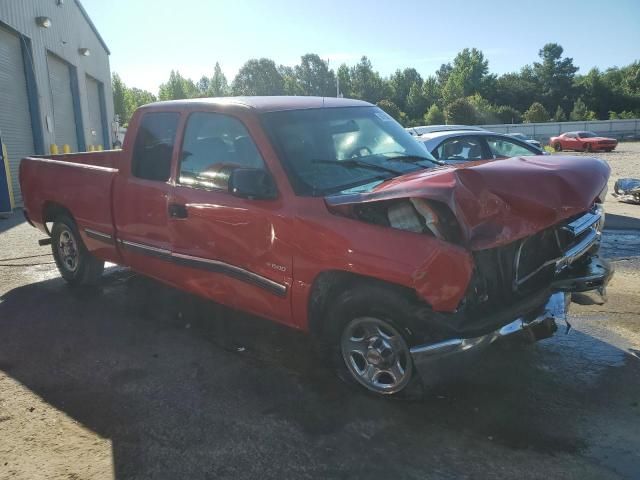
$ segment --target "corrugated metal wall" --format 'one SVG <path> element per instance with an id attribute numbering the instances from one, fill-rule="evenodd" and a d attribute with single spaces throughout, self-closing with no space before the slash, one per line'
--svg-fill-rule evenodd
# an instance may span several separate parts
<path id="1" fill-rule="evenodd" d="M 89 114 L 88 118 L 90 134 L 87 140 L 88 145 L 102 145 L 108 149 L 110 145 L 107 143 L 105 146 L 105 140 L 103 137 L 104 127 L 102 116 L 102 110 L 100 90 L 101 87 L 97 81 L 87 76 L 86 81 L 88 102 Z"/>
<path id="2" fill-rule="evenodd" d="M 24 68 L 20 38 L 13 33 L 0 27 L 0 133 L 2 140 L 5 145 L 7 152 L 15 152 L 9 159 L 9 164 L 12 171 L 17 172 L 19 162 L 21 157 L 33 153 L 34 149 L 33 135 L 28 101 L 26 80 L 24 72 Z M 18 176 L 12 175 L 12 185 L 16 202 L 21 202 L 21 196 L 19 191 Z"/>
<path id="3" fill-rule="evenodd" d="M 35 119 L 42 127 L 42 142 L 48 150 L 49 145 L 56 142 L 54 127 L 53 100 L 51 96 L 47 59 L 48 54 L 52 53 L 74 67 L 79 95 L 78 102 L 81 113 L 80 117 L 85 120 L 79 130 L 88 143 L 92 136 L 88 120 L 90 111 L 86 80 L 88 75 L 104 84 L 105 115 L 109 123 L 114 117 L 108 53 L 80 9 L 75 0 L 66 0 L 59 6 L 57 0 L 0 0 L 0 25 L 16 31 L 30 39 L 32 53 L 28 57 L 35 76 L 35 82 L 37 86 L 37 105 L 40 111 L 40 118 Z M 51 28 L 42 28 L 36 24 L 36 17 L 48 17 L 51 21 Z M 24 153 L 8 150 L 10 161 Z M 79 48 L 89 48 L 90 56 L 82 56 L 79 52 Z M 13 176 L 17 177 L 17 171 L 13 171 Z"/>
<path id="4" fill-rule="evenodd" d="M 550 137 L 558 135 L 562 133 L 574 131 L 591 131 L 601 135 L 620 139 L 640 136 L 640 119 L 631 119 L 629 120 L 612 120 L 590 121 L 568 122 L 555 122 L 535 123 L 480 125 L 479 127 L 500 133 L 522 133 L 528 136 L 544 143 L 548 143 Z"/>
<path id="5" fill-rule="evenodd" d="M 72 151 L 78 151 L 77 128 L 74 107 L 71 77 L 72 73 L 68 64 L 53 55 L 49 54 L 47 59 L 49 74 L 49 83 L 52 100 L 53 131 L 56 144 L 60 146 L 67 144 L 71 147 Z"/>

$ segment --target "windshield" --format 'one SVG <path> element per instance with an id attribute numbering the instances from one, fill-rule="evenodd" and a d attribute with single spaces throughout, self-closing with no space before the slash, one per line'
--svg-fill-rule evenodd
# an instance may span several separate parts
<path id="1" fill-rule="evenodd" d="M 434 167 L 438 162 L 433 158 L 424 145 L 413 138 L 391 117 L 379 108 L 371 106 L 315 109 L 272 112 L 263 115 L 265 128 L 279 151 L 283 164 L 296 193 L 300 195 L 324 195 L 358 187 L 371 188 L 386 179 L 421 169 Z"/>
<path id="2" fill-rule="evenodd" d="M 578 136 L 581 138 L 594 138 L 598 136 L 598 135 L 592 132 L 588 132 L 584 131 L 586 132 L 578 132 Z"/>

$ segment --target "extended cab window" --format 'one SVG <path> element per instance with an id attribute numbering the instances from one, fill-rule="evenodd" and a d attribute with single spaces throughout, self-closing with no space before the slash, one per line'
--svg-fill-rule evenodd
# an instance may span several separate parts
<path id="1" fill-rule="evenodd" d="M 161 112 L 157 113 L 146 113 L 142 118 L 135 141 L 132 164 L 132 174 L 139 178 L 158 181 L 166 181 L 170 178 L 171 160 L 179 116 L 178 113 Z"/>
<path id="2" fill-rule="evenodd" d="M 251 168 L 264 169 L 264 162 L 253 141 L 243 124 L 235 118 L 230 116 L 216 113 L 198 113 L 191 114 L 187 122 L 182 149 L 179 179 L 179 183 L 195 187 L 210 189 L 227 189 L 229 176 L 232 170 L 236 168 Z"/>

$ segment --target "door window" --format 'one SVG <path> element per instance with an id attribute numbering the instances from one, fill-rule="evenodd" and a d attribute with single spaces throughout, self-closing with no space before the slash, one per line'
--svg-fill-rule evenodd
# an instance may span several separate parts
<path id="1" fill-rule="evenodd" d="M 143 116 L 139 126 L 135 142 L 132 163 L 132 172 L 134 176 L 144 179 L 166 182 L 170 176 L 172 155 L 179 117 L 179 113 L 160 112 L 156 113 L 148 113 Z"/>
<path id="2" fill-rule="evenodd" d="M 479 139 L 476 137 L 462 136 L 464 137 L 456 137 L 445 140 L 436 150 L 436 158 L 443 160 L 466 161 L 483 160 L 483 153 L 482 146 Z"/>
<path id="3" fill-rule="evenodd" d="M 232 170 L 236 168 L 249 168 L 264 169 L 264 162 L 255 144 L 243 124 L 235 118 L 227 115 L 212 113 L 202 113 L 198 112 L 190 115 L 186 127 L 182 149 L 179 179 L 179 183 L 197 188 L 214 189 L 227 189 L 229 176 Z"/>
<path id="4" fill-rule="evenodd" d="M 522 156 L 539 155 L 540 153 L 510 140 L 500 137 L 487 137 L 487 143 L 494 157 L 511 157 Z"/>

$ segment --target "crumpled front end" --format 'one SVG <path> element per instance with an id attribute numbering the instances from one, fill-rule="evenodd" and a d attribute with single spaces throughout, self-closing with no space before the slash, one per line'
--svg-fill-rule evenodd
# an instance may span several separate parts
<path id="1" fill-rule="evenodd" d="M 476 268 L 472 283 L 460 309 L 454 314 L 441 316 L 440 323 L 443 327 L 441 338 L 411 348 L 414 363 L 418 369 L 427 368 L 434 360 L 486 346 L 502 338 L 521 335 L 537 340 L 551 336 L 557 330 L 557 322 L 564 322 L 571 302 L 600 304 L 606 302 L 606 287 L 613 273 L 613 268 L 608 262 L 598 257 L 598 253 L 605 214 L 598 204 L 588 212 L 578 215 L 534 235 L 501 247 L 475 252 Z"/>

